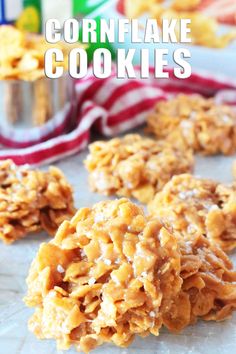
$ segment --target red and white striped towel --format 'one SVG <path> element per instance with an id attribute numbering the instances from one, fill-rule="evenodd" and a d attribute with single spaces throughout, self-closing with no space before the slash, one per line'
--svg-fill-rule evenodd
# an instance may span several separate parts
<path id="1" fill-rule="evenodd" d="M 106 136 L 114 136 L 120 133 L 125 132 L 144 123 L 147 114 L 159 100 L 167 99 L 172 96 L 181 92 L 189 94 L 195 93 L 199 93 L 208 97 L 214 95 L 219 102 L 225 102 L 236 106 L 236 82 L 229 78 L 212 75 L 208 73 L 198 72 L 193 73 L 191 78 L 183 80 L 175 78 L 172 69 L 169 70 L 170 78 L 160 80 L 154 78 L 154 69 L 150 69 L 151 75 L 151 79 L 129 79 L 121 80 L 116 78 L 115 69 L 109 78 L 103 80 L 95 78 L 91 70 L 85 79 L 81 80 L 76 83 L 78 110 L 78 114 L 75 128 L 68 133 L 63 133 L 60 128 L 65 123 L 60 120 L 57 121 L 61 124 L 58 128 L 59 135 L 44 141 L 47 137 L 47 130 L 43 136 L 38 136 L 38 141 L 35 136 L 29 137 L 22 142 L 7 139 L 11 146 L 19 146 L 15 149 L 4 149 L 0 150 L 0 160 L 11 158 L 18 165 L 24 164 L 39 165 L 53 162 L 79 152 L 87 146 L 90 138 L 90 132 L 92 127 L 96 128 L 99 132 Z M 0 143 L 5 143 L 3 134 L 0 138 Z M 137 74 L 139 78 L 139 68 L 136 68 Z M 22 143 L 25 147 L 19 148 Z"/>

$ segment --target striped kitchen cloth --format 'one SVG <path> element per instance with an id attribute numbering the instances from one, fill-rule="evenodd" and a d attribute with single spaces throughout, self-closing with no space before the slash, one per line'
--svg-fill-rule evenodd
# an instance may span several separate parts
<path id="1" fill-rule="evenodd" d="M 58 127 L 54 127 L 54 131 L 59 133 L 51 138 L 51 133 L 44 129 L 44 134 L 29 135 L 25 138 L 20 140 L 14 140 L 14 137 L 4 136 L 4 132 L 0 132 L 0 143 L 3 145 L 7 138 L 8 145 L 17 146 L 17 148 L 6 149 L 2 148 L 0 151 L 0 160 L 11 159 L 18 165 L 29 164 L 34 166 L 51 163 L 77 153 L 86 147 L 89 141 L 92 127 L 105 136 L 111 137 L 137 127 L 145 122 L 147 114 L 159 100 L 167 99 L 179 93 L 184 93 L 188 94 L 197 93 L 201 94 L 207 97 L 215 97 L 218 102 L 223 102 L 236 106 L 236 82 L 229 78 L 202 72 L 194 72 L 190 78 L 182 80 L 175 78 L 173 70 L 169 69 L 169 79 L 154 79 L 154 69 L 150 68 L 150 79 L 116 79 L 115 69 L 109 78 L 105 79 L 99 79 L 95 78 L 91 69 L 85 79 L 77 81 L 76 86 L 78 110 L 77 118 L 74 127 L 71 131 L 65 133 L 61 130 L 68 118 L 67 114 L 63 119 L 58 119 Z M 136 69 L 137 77 L 140 77 L 140 71 L 138 67 Z"/>

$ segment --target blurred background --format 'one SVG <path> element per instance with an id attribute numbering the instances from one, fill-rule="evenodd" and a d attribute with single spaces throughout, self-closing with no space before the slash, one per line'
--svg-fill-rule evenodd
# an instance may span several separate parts
<path id="1" fill-rule="evenodd" d="M 18 28 L 33 32 L 43 32 L 45 21 L 49 18 L 58 18 L 62 24 L 65 19 L 72 17 L 82 18 L 86 16 L 97 18 L 113 18 L 118 19 L 124 16 L 131 18 L 140 18 L 141 24 L 147 17 L 156 18 L 159 23 L 164 18 L 191 18 L 192 42 L 191 49 L 192 57 L 191 62 L 193 67 L 197 69 L 203 69 L 230 75 L 236 76 L 236 66 L 233 64 L 235 60 L 236 40 L 236 0 L 116 0 L 10 0 L 0 0 L 0 23 L 15 23 Z M 170 51 L 168 61 L 170 65 L 174 64 L 172 60 L 172 54 L 177 45 L 167 45 Z M 93 52 L 94 48 L 101 45 L 98 43 L 91 48 L 90 46 L 89 52 Z M 131 46 L 128 40 L 125 45 L 128 49 Z M 139 62 L 138 55 L 135 60 L 137 65 Z M 107 44 L 111 51 L 115 50 Z M 114 47 L 119 47 L 118 42 Z M 158 47 L 162 47 L 161 43 Z"/>

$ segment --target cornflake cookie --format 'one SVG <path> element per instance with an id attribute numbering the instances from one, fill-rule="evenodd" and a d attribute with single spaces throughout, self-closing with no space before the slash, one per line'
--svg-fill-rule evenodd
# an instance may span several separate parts
<path id="1" fill-rule="evenodd" d="M 73 202 L 72 189 L 59 169 L 50 166 L 49 172 L 44 172 L 37 170 L 30 170 L 25 167 L 18 167 L 10 160 L 5 160 L 0 163 L 0 237 L 5 243 L 9 244 L 24 237 L 29 233 L 44 230 L 53 236 L 58 227 L 64 220 L 72 217 L 75 211 Z"/>
<path id="2" fill-rule="evenodd" d="M 180 275 L 180 255 L 176 240 L 157 220 L 149 221 L 144 215 L 143 210 L 126 199 L 102 202 L 93 207 L 80 209 L 70 222 L 66 221 L 61 225 L 54 239 L 46 244 L 42 244 L 36 257 L 32 264 L 27 281 L 28 287 L 28 294 L 25 300 L 26 304 L 36 308 L 35 312 L 29 323 L 29 328 L 39 338 L 55 338 L 60 349 L 67 349 L 72 345 L 86 353 L 105 342 L 109 342 L 122 347 L 128 346 L 132 341 L 135 335 L 146 337 L 151 333 L 157 336 L 162 325 L 162 315 L 168 311 L 171 305 L 171 299 L 176 297 L 181 288 L 182 281 Z"/>
<path id="3" fill-rule="evenodd" d="M 182 94 L 168 101 L 162 101 L 157 104 L 153 113 L 147 118 L 148 131 L 154 134 L 159 138 L 164 138 L 173 144 L 180 146 L 190 146 L 195 152 L 199 152 L 205 155 L 212 155 L 220 153 L 227 155 L 233 154 L 236 150 L 236 113 L 229 106 L 216 104 L 213 99 L 206 99 L 198 95 L 192 95 L 190 96 Z"/>
<path id="4" fill-rule="evenodd" d="M 144 203 L 149 202 L 154 196 L 156 192 L 160 190 L 171 177 L 178 174 L 191 171 L 193 168 L 194 162 L 192 152 L 188 149 L 181 149 L 173 147 L 168 143 L 163 141 L 157 142 L 151 139 L 131 134 L 121 138 L 116 138 L 107 142 L 105 141 L 96 142 L 90 145 L 90 153 L 85 162 L 85 165 L 90 173 L 89 180 L 91 190 L 107 195 L 117 194 L 118 196 L 133 197 Z"/>
<path id="5" fill-rule="evenodd" d="M 89 352 L 106 341 L 122 347 L 128 346 L 136 335 L 146 337 L 151 333 L 157 336 L 162 325 L 166 326 L 171 332 L 178 332 L 199 319 L 220 321 L 229 317 L 236 306 L 236 274 L 229 259 L 223 251 L 201 235 L 186 241 L 181 237 L 174 236 L 155 219 L 145 218 L 143 210 L 126 199 L 121 200 L 101 202 L 91 209 L 87 208 L 80 209 L 70 222 L 66 221 L 61 225 L 54 239 L 46 244 L 42 244 L 36 257 L 32 264 L 27 281 L 28 291 L 25 301 L 28 306 L 35 307 L 35 312 L 29 322 L 29 327 L 39 339 L 56 339 L 59 349 L 68 349 L 73 344 L 78 351 Z"/>
<path id="6" fill-rule="evenodd" d="M 181 271 L 180 275 L 183 280 L 182 288 L 180 292 L 172 302 L 170 310 L 164 314 L 163 319 L 164 324 L 171 332 L 178 332 L 190 324 L 194 324 L 199 318 L 207 321 L 211 320 L 220 321 L 227 319 L 236 308 L 236 273 L 230 260 L 224 252 L 218 247 L 213 245 L 203 236 L 197 236 L 186 242 L 180 238 L 178 243 L 181 254 Z"/>
<path id="7" fill-rule="evenodd" d="M 187 240 L 191 239 L 197 235 L 205 235 L 212 244 L 218 244 L 224 251 L 232 251 L 236 246 L 236 183 L 229 186 L 206 179 L 197 178 L 191 175 L 185 174 L 179 176 L 175 176 L 166 185 L 161 192 L 156 195 L 154 199 L 149 205 L 149 211 L 151 215 L 157 215 L 166 226 L 170 227 L 176 233 Z"/>

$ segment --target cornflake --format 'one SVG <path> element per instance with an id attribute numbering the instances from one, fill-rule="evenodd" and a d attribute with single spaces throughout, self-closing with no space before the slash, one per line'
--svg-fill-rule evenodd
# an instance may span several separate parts
<path id="1" fill-rule="evenodd" d="M 236 246 L 236 184 L 226 185 L 205 179 L 197 178 L 188 174 L 178 176 L 174 176 L 166 185 L 161 192 L 156 194 L 155 198 L 150 203 L 148 208 L 151 215 L 157 215 L 166 226 L 170 227 L 172 231 L 187 240 L 200 235 L 205 235 L 213 245 L 217 244 L 225 251 L 232 251 Z"/>
<path id="2" fill-rule="evenodd" d="M 148 131 L 154 134 L 161 139 L 167 139 L 169 142 L 178 147 L 186 146 L 192 148 L 195 152 L 199 152 L 205 155 L 212 155 L 220 153 L 226 155 L 233 154 L 236 150 L 236 113 L 229 106 L 216 104 L 213 99 L 206 99 L 198 95 L 192 95 L 190 96 L 181 94 L 176 97 L 168 101 L 162 101 L 157 104 L 154 111 L 147 119 Z"/>
<path id="3" fill-rule="evenodd" d="M 67 349 L 72 345 L 86 353 L 105 342 L 110 342 L 120 347 L 128 346 L 136 335 L 144 337 L 150 334 L 158 335 L 162 322 L 162 317 L 170 308 L 172 298 L 176 298 L 181 289 L 182 280 L 180 276 L 180 255 L 176 239 L 156 220 L 148 220 L 144 215 L 143 210 L 125 198 L 120 200 L 101 202 L 93 207 L 80 209 L 70 222 L 66 221 L 61 225 L 54 239 L 46 244 L 42 244 L 36 257 L 32 264 L 27 281 L 28 287 L 28 293 L 25 299 L 26 304 L 35 308 L 35 312 L 29 323 L 29 328 L 39 338 L 56 339 L 59 349 Z M 97 224 L 95 220 L 98 214 L 104 216 L 104 222 Z M 59 262 L 65 270 L 64 274 L 57 273 L 57 267 Z M 143 272 L 147 273 L 147 277 L 140 277 Z M 132 225 L 132 231 L 128 230 L 128 225 Z"/>
<path id="4" fill-rule="evenodd" d="M 9 244 L 26 236 L 30 233 L 42 230 L 47 231 L 50 235 L 54 234 L 60 224 L 65 220 L 72 217 L 75 211 L 73 203 L 72 190 L 70 186 L 63 175 L 60 170 L 54 167 L 50 167 L 49 172 L 44 172 L 37 170 L 31 170 L 24 167 L 18 167 L 10 160 L 5 160 L 0 163 L 0 237 L 5 243 Z"/>
<path id="5" fill-rule="evenodd" d="M 109 195 L 115 194 L 119 196 L 133 197 L 144 203 L 149 202 L 154 196 L 170 179 L 174 175 L 189 172 L 193 169 L 194 162 L 192 152 L 188 149 L 183 149 L 172 147 L 170 143 L 162 141 L 158 142 L 135 134 L 131 134 L 121 138 L 116 138 L 107 142 L 105 141 L 96 142 L 90 145 L 90 153 L 85 162 L 86 167 L 90 173 L 89 180 L 91 190 L 102 194 Z M 99 220 L 102 216 L 98 216 Z"/>

